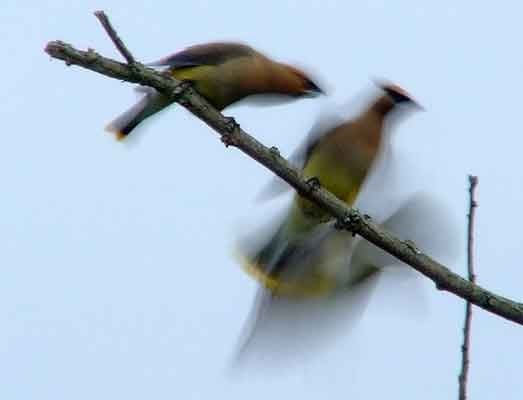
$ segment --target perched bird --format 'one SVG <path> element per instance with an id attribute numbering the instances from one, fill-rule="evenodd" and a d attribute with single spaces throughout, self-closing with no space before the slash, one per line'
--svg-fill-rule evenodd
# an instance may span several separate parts
<path id="1" fill-rule="evenodd" d="M 402 263 L 392 256 L 363 239 L 348 232 L 336 229 L 332 223 L 323 224 L 323 232 L 300 247 L 300 251 L 292 254 L 285 261 L 286 276 L 300 282 L 312 282 L 325 274 L 336 277 L 335 286 L 324 295 L 307 298 L 279 295 L 264 287 L 259 288 L 237 350 L 235 362 L 243 365 L 268 366 L 271 371 L 277 363 L 279 367 L 291 364 L 300 364 L 318 351 L 336 343 L 336 338 L 346 337 L 359 321 L 372 295 L 377 293 L 373 289 L 379 285 L 379 297 L 388 304 L 380 304 L 380 308 L 386 307 L 407 316 L 416 315 L 416 308 L 422 306 L 423 294 L 415 279 L 415 272 L 409 268 L 401 267 Z M 457 257 L 460 247 L 457 224 L 443 204 L 433 194 L 418 193 L 405 200 L 380 224 L 401 239 L 412 239 L 421 250 L 442 262 L 450 263 Z M 386 194 L 382 198 L 382 205 L 386 206 L 388 200 Z"/>
<path id="2" fill-rule="evenodd" d="M 148 65 L 163 68 L 164 73 L 168 74 L 179 80 L 191 82 L 198 93 L 204 97 L 215 107 L 220 110 L 251 95 L 282 95 L 289 99 L 316 96 L 323 93 L 316 83 L 302 71 L 295 67 L 278 62 L 273 60 L 245 44 L 222 42 L 191 46 L 179 52 Z M 137 125 L 147 118 L 170 105 L 172 101 L 151 88 L 140 87 L 139 91 L 144 93 L 143 98 L 129 110 L 114 120 L 106 127 L 107 131 L 115 133 L 118 139 L 126 137 Z"/>
<path id="3" fill-rule="evenodd" d="M 407 93 L 397 86 L 384 83 L 381 87 L 382 93 L 370 103 L 366 109 L 358 117 L 335 126 L 325 132 L 315 133 L 304 149 L 301 156 L 303 168 L 302 172 L 304 179 L 317 179 L 321 185 L 349 205 L 353 204 L 362 185 L 382 150 L 382 139 L 385 121 L 404 104 L 417 105 Z M 299 257 L 300 253 L 324 234 L 325 224 L 331 218 L 326 212 L 308 200 L 296 194 L 288 212 L 271 237 L 265 242 L 256 247 L 250 246 L 248 250 L 239 250 L 245 270 L 253 276 L 276 295 L 299 296 L 312 296 L 326 292 L 333 286 L 335 279 L 327 273 L 317 276 L 308 276 L 286 269 L 287 261 L 293 257 Z"/>

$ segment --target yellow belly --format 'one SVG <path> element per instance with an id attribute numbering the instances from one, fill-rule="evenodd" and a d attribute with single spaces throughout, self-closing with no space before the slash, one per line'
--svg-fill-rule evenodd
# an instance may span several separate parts
<path id="1" fill-rule="evenodd" d="M 194 67 L 189 67 L 171 70 L 171 75 L 178 80 L 184 80 L 193 82 L 194 88 L 198 93 L 204 97 L 215 107 L 220 110 L 226 107 L 229 103 L 226 97 L 224 88 L 220 86 L 220 81 L 215 78 L 216 71 L 216 67 L 212 66 L 198 66 Z"/>
<path id="2" fill-rule="evenodd" d="M 329 157 L 321 151 L 313 153 L 313 154 L 307 163 L 304 169 L 303 174 L 306 179 L 315 177 L 319 179 L 321 186 L 349 205 L 353 204 L 359 191 L 362 181 L 356 174 L 351 172 L 347 165 L 334 157 Z M 299 196 L 296 199 L 299 206 L 306 214 L 315 216 L 320 218 L 326 215 L 321 209 L 309 201 Z"/>

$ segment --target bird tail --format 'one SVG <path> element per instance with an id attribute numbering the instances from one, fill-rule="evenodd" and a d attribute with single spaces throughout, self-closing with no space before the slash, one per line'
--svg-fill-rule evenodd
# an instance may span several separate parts
<path id="1" fill-rule="evenodd" d="M 115 134 L 117 139 L 122 140 L 127 137 L 134 128 L 147 118 L 163 109 L 171 103 L 162 95 L 152 88 L 138 87 L 136 91 L 143 93 L 143 97 L 134 105 L 129 109 L 108 124 L 105 129 L 107 131 Z"/>
<path id="2" fill-rule="evenodd" d="M 261 243 L 259 241 L 251 240 L 247 241 L 241 246 L 238 253 L 243 269 L 265 287 L 270 290 L 275 290 L 282 289 L 282 284 L 278 277 L 277 265 L 280 265 L 284 254 L 290 254 L 289 239 L 284 236 L 285 227 L 283 223 L 277 229 L 268 239 Z"/>
<path id="3" fill-rule="evenodd" d="M 244 270 L 274 295 L 298 298 L 303 298 L 320 296 L 328 292 L 334 284 L 334 277 L 329 273 L 318 269 L 315 256 L 314 247 L 327 231 L 327 227 L 323 224 L 301 231 L 297 231 L 289 219 L 284 219 L 268 238 L 245 240 L 238 250 L 240 262 Z"/>

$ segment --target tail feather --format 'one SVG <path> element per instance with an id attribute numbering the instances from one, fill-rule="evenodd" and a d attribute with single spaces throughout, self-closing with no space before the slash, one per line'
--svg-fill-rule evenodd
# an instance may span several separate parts
<path id="1" fill-rule="evenodd" d="M 278 228 L 270 238 L 264 243 L 251 243 L 249 246 L 243 245 L 240 250 L 242 261 L 243 269 L 268 289 L 273 290 L 281 289 L 281 283 L 278 278 L 278 266 L 282 257 L 289 251 L 288 246 L 288 240 L 286 240 L 284 233 L 284 225 Z"/>
<path id="2" fill-rule="evenodd" d="M 328 292 L 334 286 L 335 278 L 330 271 L 324 271 L 318 263 L 317 253 L 314 249 L 317 243 L 322 241 L 328 226 L 320 225 L 311 231 L 304 234 L 291 234 L 285 221 L 266 241 L 253 240 L 239 246 L 240 261 L 244 270 L 274 295 L 300 298 L 320 296 Z"/>
<path id="3" fill-rule="evenodd" d="M 144 93 L 142 99 L 122 114 L 108 124 L 105 129 L 107 131 L 115 134 L 117 139 L 121 140 L 127 137 L 133 129 L 135 129 L 142 121 L 171 104 L 167 99 L 155 90 L 151 88 L 139 88 L 139 92 Z"/>

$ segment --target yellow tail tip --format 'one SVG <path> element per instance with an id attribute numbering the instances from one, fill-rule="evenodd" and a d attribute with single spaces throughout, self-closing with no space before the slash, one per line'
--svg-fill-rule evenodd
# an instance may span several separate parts
<path id="1" fill-rule="evenodd" d="M 105 127 L 105 131 L 114 135 L 117 141 L 123 141 L 127 136 L 126 134 L 119 130 L 117 130 L 110 124 Z"/>
<path id="2" fill-rule="evenodd" d="M 305 282 L 301 281 L 291 282 L 287 282 L 278 277 L 274 277 L 264 271 L 261 265 L 249 259 L 236 250 L 234 257 L 239 261 L 242 268 L 247 274 L 253 278 L 262 286 L 276 295 L 294 298 L 309 298 L 323 296 L 330 292 L 334 286 L 334 281 L 325 277 L 320 278 L 312 282 Z"/>
<path id="3" fill-rule="evenodd" d="M 117 141 L 123 141 L 127 136 L 127 135 L 120 131 L 116 131 L 118 132 L 114 132 L 115 136 Z"/>

